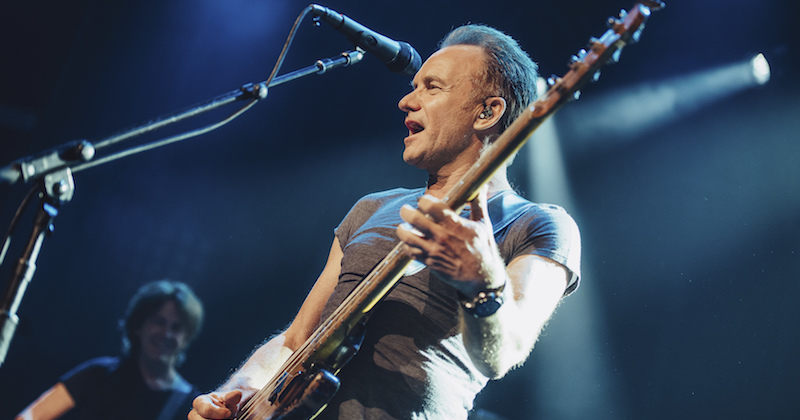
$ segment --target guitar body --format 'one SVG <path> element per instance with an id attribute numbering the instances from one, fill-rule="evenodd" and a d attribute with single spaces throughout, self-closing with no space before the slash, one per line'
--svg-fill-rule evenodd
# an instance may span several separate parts
<path id="1" fill-rule="evenodd" d="M 337 339 L 329 339 L 326 346 L 319 350 L 316 356 L 323 362 L 311 362 L 309 368 L 299 364 L 296 368 L 284 370 L 282 375 L 276 379 L 270 395 L 257 395 L 247 403 L 247 409 L 242 411 L 235 420 L 311 420 L 319 414 L 339 389 L 340 381 L 335 375 L 360 349 L 364 337 L 366 317 L 364 317 L 350 329 L 349 333 Z"/>
<path id="2" fill-rule="evenodd" d="M 305 420 L 312 419 L 323 410 L 335 393 L 339 389 L 340 383 L 337 377 L 325 369 L 311 369 L 305 372 L 299 372 L 278 392 L 274 396 L 274 402 L 261 404 L 251 410 L 243 417 L 236 417 L 242 420 Z"/>

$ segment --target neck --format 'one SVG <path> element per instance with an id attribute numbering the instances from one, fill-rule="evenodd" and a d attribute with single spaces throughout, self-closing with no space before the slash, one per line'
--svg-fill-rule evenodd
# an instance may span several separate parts
<path id="1" fill-rule="evenodd" d="M 139 369 L 146 383 L 151 389 L 158 390 L 172 389 L 180 382 L 181 378 L 175 369 L 173 364 L 155 360 L 150 360 L 143 357 L 139 357 L 138 364 Z"/>
<path id="2" fill-rule="evenodd" d="M 440 199 L 444 197 L 461 179 L 468 168 L 462 171 L 451 173 L 446 175 L 436 174 L 429 174 L 428 185 L 427 183 L 426 193 Z M 512 189 L 507 177 L 506 169 L 503 167 L 497 171 L 487 183 L 489 189 L 488 196 L 490 197 L 501 191 Z"/>
<path id="3" fill-rule="evenodd" d="M 476 135 L 470 148 L 446 164 L 433 170 L 429 169 L 429 176 L 426 191 L 426 193 L 438 198 L 443 198 L 462 178 L 476 163 L 479 159 L 481 155 L 489 150 L 489 137 L 481 141 Z M 492 176 L 487 183 L 489 189 L 488 194 L 490 197 L 500 191 L 512 189 L 507 177 L 507 165 L 503 164 Z"/>

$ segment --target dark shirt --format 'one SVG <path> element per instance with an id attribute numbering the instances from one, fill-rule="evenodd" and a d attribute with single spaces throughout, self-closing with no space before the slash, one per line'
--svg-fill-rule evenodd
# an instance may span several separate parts
<path id="1" fill-rule="evenodd" d="M 421 270 L 413 274 L 404 276 L 371 314 L 361 349 L 339 374 L 342 386 L 319 419 L 465 419 L 476 394 L 485 386 L 487 380 L 471 362 L 459 332 L 458 296 L 456 290 L 429 275 L 430 270 L 412 262 Z M 567 294 L 577 287 L 579 277 L 580 241 L 577 227 L 571 217 L 562 209 L 556 206 L 530 203 L 509 190 L 489 198 L 488 207 L 500 253 L 507 264 L 517 256 L 533 254 L 551 259 L 565 266 L 573 274 L 567 288 Z M 339 281 L 324 310 L 322 319 L 326 319 L 350 292 L 397 243 L 396 228 L 401 221 L 399 211 L 403 204 L 415 205 L 424 190 L 397 189 L 366 196 L 355 204 L 335 232 L 344 253 Z M 512 212 L 510 208 L 523 209 L 522 214 L 510 223 L 501 223 Z"/>
<path id="2" fill-rule="evenodd" d="M 77 405 L 62 418 L 70 420 L 99 420 L 103 419 L 126 420 L 156 420 L 174 392 L 170 390 L 153 390 L 148 387 L 134 361 L 127 358 L 109 357 L 100 357 L 83 363 L 62 376 L 61 381 L 66 387 Z M 193 388 L 189 393 L 179 393 L 174 397 L 180 399 L 171 404 L 172 412 L 164 419 L 185 420 L 190 409 L 192 400 L 199 392 Z"/>

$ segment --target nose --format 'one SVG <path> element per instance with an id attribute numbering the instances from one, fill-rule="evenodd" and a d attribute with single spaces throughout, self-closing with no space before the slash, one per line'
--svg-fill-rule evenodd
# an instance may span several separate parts
<path id="1" fill-rule="evenodd" d="M 171 323 L 164 326 L 162 332 L 163 336 L 168 339 L 175 339 L 181 335 L 184 331 L 184 326 L 180 323 Z"/>
<path id="2" fill-rule="evenodd" d="M 411 92 L 402 97 L 398 103 L 398 108 L 402 111 L 407 113 L 419 109 L 419 108 L 415 99 L 416 95 L 415 94 L 416 90 L 412 90 Z"/>

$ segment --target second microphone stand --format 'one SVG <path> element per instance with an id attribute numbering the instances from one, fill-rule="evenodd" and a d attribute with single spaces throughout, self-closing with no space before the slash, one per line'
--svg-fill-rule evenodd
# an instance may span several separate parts
<path id="1" fill-rule="evenodd" d="M 20 257 L 12 270 L 9 282 L 0 304 L 0 367 L 4 362 L 12 339 L 19 323 L 18 310 L 27 287 L 35 273 L 37 259 L 46 235 L 53 231 L 53 219 L 57 216 L 61 206 L 72 199 L 75 188 L 73 173 L 141 152 L 200 135 L 222 126 L 240 115 L 261 99 L 265 99 L 269 88 L 312 74 L 323 74 L 330 70 L 355 64 L 362 60 L 365 51 L 357 48 L 334 57 L 318 60 L 312 65 L 257 84 L 249 84 L 183 111 L 161 117 L 93 144 L 85 140 L 69 143 L 16 161 L 0 169 L 0 185 L 34 181 L 38 184 L 25 199 L 11 223 L 0 251 L 0 265 L 2 265 L 10 245 L 11 239 L 22 212 L 35 194 L 40 199 L 30 235 Z M 248 102 L 224 120 L 196 130 L 117 152 L 100 159 L 93 159 L 96 151 L 129 139 L 190 118 L 235 102 L 244 100 Z"/>

